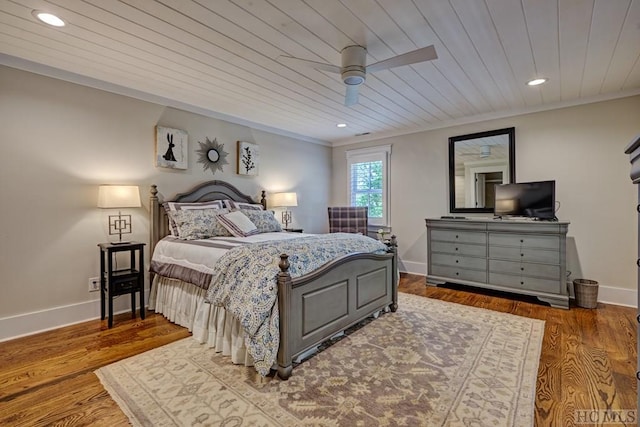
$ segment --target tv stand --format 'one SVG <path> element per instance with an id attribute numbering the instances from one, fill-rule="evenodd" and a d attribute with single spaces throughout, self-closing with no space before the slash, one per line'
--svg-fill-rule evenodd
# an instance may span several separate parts
<path id="1" fill-rule="evenodd" d="M 529 219 L 466 219 L 451 220 L 438 218 L 426 220 L 428 248 L 428 267 L 427 284 L 436 285 L 448 282 L 496 290 L 535 296 L 554 307 L 569 308 L 569 298 L 566 279 L 566 238 L 569 222 L 563 221 L 536 221 Z"/>

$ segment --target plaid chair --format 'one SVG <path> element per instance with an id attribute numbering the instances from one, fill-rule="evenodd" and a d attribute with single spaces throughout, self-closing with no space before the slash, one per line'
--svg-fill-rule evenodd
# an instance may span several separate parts
<path id="1" fill-rule="evenodd" d="M 329 229 L 330 233 L 340 232 L 353 233 L 360 233 L 366 236 L 367 234 L 368 222 L 368 207 L 328 207 Z"/>

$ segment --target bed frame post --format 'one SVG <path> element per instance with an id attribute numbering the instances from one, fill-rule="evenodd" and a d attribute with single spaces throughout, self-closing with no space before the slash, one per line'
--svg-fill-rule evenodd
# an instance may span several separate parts
<path id="1" fill-rule="evenodd" d="M 265 190 L 262 190 L 261 195 L 260 204 L 262 204 L 264 210 L 267 210 L 266 192 Z"/>
<path id="2" fill-rule="evenodd" d="M 393 253 L 394 255 L 392 263 L 392 290 L 393 288 L 392 301 L 390 308 L 392 312 L 396 312 L 398 307 L 398 288 L 399 280 L 398 263 L 397 244 L 397 240 L 396 235 L 392 235 L 388 244 L 388 252 Z"/>
<path id="3" fill-rule="evenodd" d="M 279 266 L 281 271 L 278 274 L 278 300 L 279 316 L 280 340 L 277 358 L 278 366 L 278 375 L 282 380 L 286 380 L 290 377 L 293 368 L 292 363 L 292 358 L 289 340 L 290 334 L 290 308 L 292 288 L 292 284 L 291 277 L 288 271 L 290 265 L 287 254 L 281 254 Z"/>
<path id="4" fill-rule="evenodd" d="M 160 232 L 159 227 L 160 225 L 158 220 L 159 216 L 159 206 L 157 194 L 158 192 L 157 185 L 153 184 L 150 188 L 150 208 L 149 206 L 150 214 L 150 240 L 151 252 L 155 247 L 156 243 L 160 240 Z"/>
<path id="5" fill-rule="evenodd" d="M 158 193 L 157 186 L 158 185 L 152 184 L 150 188 L 149 208 L 150 214 L 150 254 L 152 254 L 156 244 L 160 240 L 159 232 L 159 206 L 157 194 Z M 149 282 L 151 288 L 154 278 L 154 273 L 150 272 L 149 275 Z"/>

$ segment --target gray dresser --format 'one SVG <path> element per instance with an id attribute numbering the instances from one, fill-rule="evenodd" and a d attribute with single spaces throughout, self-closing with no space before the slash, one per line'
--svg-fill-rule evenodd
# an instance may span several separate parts
<path id="1" fill-rule="evenodd" d="M 560 221 L 556 222 L 523 220 L 463 219 L 426 219 L 428 246 L 428 268 L 427 283 L 434 285 L 448 282 L 529 295 L 533 295 L 555 307 L 569 308 L 566 269 L 566 238 L 569 222 Z"/>

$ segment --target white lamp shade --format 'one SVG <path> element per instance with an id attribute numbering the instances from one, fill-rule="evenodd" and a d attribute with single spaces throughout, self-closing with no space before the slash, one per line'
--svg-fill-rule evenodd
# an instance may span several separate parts
<path id="1" fill-rule="evenodd" d="M 99 186 L 98 199 L 98 208 L 121 208 L 140 207 L 141 203 L 138 186 L 105 185 Z"/>
<path id="2" fill-rule="evenodd" d="M 286 207 L 297 206 L 297 194 L 294 192 L 287 193 L 277 193 L 273 194 L 271 201 L 272 206 L 277 207 Z"/>

